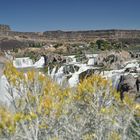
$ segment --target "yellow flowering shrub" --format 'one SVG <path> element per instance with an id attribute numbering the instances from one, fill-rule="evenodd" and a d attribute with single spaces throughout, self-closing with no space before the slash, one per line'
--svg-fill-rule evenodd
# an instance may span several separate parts
<path id="1" fill-rule="evenodd" d="M 123 102 L 120 100 L 120 96 L 118 92 L 112 88 L 111 82 L 105 79 L 98 75 L 93 75 L 87 78 L 82 81 L 73 89 L 69 88 L 64 89 L 47 76 L 39 72 L 34 70 L 28 71 L 25 73 L 14 68 L 12 64 L 8 63 L 5 67 L 4 73 L 10 85 L 11 92 L 16 92 L 17 96 L 13 98 L 12 105 L 15 109 L 11 112 L 4 108 L 0 108 L 0 131 L 1 135 L 6 135 L 10 139 L 25 139 L 29 140 L 50 139 L 67 140 L 76 139 L 90 140 L 103 139 L 110 139 L 120 140 L 126 138 L 129 140 L 132 139 L 132 135 L 127 134 L 134 122 L 136 126 L 138 125 L 135 120 L 135 116 L 140 116 L 140 105 L 134 103 L 134 99 L 127 94 L 126 95 Z M 137 131 L 138 127 L 135 127 L 136 131 Z"/>
<path id="2" fill-rule="evenodd" d="M 5 134 L 7 133 L 11 134 L 15 132 L 15 123 L 13 117 L 14 119 L 14 115 L 9 111 L 5 108 L 4 107 L 0 107 L 0 134 Z"/>
<path id="3" fill-rule="evenodd" d="M 69 89 L 63 89 L 50 79 L 43 74 L 33 70 L 32 71 L 28 71 L 25 73 L 22 72 L 13 67 L 11 63 L 8 63 L 5 68 L 4 74 L 5 74 L 9 82 L 13 89 L 15 88 L 17 92 L 20 95 L 16 98 L 15 98 L 13 103 L 16 111 L 13 115 L 13 119 L 16 124 L 20 124 L 25 123 L 29 124 L 26 130 L 28 127 L 28 131 L 29 131 L 31 126 L 35 127 L 36 124 L 38 128 L 38 129 L 42 129 L 46 128 L 47 129 L 49 125 L 51 125 L 50 121 L 56 121 L 65 110 L 63 109 L 65 104 L 68 103 Z M 40 119 L 39 120 L 39 121 L 36 120 Z"/>

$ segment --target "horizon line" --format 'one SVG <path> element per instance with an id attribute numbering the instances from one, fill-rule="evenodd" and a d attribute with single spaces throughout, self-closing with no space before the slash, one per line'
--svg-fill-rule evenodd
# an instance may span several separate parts
<path id="1" fill-rule="evenodd" d="M 12 26 L 8 24 L 2 24 L 4 23 L 0 24 L 1 27 L 1 25 L 4 26 L 9 26 L 11 31 L 20 32 L 33 32 L 37 33 L 50 32 L 78 32 L 93 31 L 140 31 L 140 27 L 139 29 L 133 28 L 108 28 L 94 29 L 72 29 L 74 30 L 70 29 L 52 29 L 41 31 L 24 31 L 16 30 L 13 28 L 12 27 Z"/>

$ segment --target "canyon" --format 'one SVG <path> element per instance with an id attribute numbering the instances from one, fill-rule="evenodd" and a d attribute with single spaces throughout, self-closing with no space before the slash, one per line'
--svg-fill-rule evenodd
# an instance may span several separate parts
<path id="1" fill-rule="evenodd" d="M 69 44 L 80 43 L 86 43 L 93 42 L 100 39 L 104 39 L 104 40 L 120 42 L 129 44 L 130 45 L 139 45 L 140 43 L 140 30 L 120 30 L 116 29 L 104 30 L 98 30 L 80 31 L 60 31 L 62 30 L 54 31 L 36 32 L 25 32 L 13 31 L 9 25 L 4 25 L 0 24 L 0 48 L 3 49 L 9 48 L 14 46 L 15 47 L 27 47 L 31 45 L 31 44 L 38 43 L 46 44 L 47 42 L 48 44 L 55 43 Z"/>

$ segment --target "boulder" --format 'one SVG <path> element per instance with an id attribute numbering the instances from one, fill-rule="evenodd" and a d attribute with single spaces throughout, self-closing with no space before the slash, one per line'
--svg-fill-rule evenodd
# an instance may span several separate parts
<path id="1" fill-rule="evenodd" d="M 66 61 L 66 60 L 62 55 L 56 54 L 50 54 L 46 55 L 48 63 L 65 63 Z"/>
<path id="2" fill-rule="evenodd" d="M 122 75 L 119 82 L 118 87 L 118 89 L 117 90 L 123 93 L 126 92 L 133 93 L 137 93 L 136 82 L 136 78 L 134 78 L 134 76 L 130 74 L 126 75 Z"/>

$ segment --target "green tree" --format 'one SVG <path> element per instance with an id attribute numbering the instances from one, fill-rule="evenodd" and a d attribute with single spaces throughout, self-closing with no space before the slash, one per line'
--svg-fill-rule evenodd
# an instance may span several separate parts
<path id="1" fill-rule="evenodd" d="M 97 40 L 96 43 L 98 49 L 101 50 L 106 50 L 111 49 L 111 46 L 109 42 L 105 40 Z"/>

